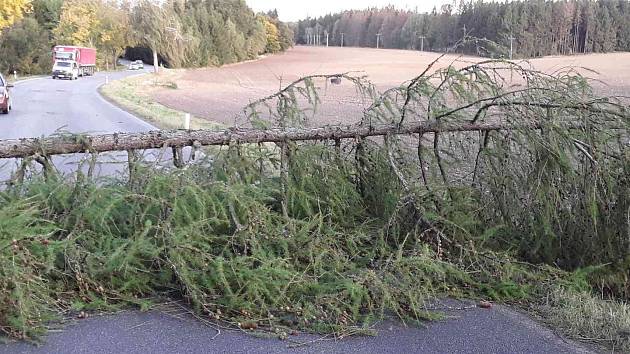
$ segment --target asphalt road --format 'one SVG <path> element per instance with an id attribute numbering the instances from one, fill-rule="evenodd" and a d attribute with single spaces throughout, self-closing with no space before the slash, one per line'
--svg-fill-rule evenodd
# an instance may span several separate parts
<path id="1" fill-rule="evenodd" d="M 98 88 L 105 83 L 106 79 L 113 80 L 141 73 L 137 71 L 120 71 L 122 72 L 98 73 L 93 76 L 80 78 L 74 81 L 68 80 L 54 80 L 50 77 L 46 77 L 18 82 L 12 90 L 13 109 L 9 115 L 0 115 L 0 139 L 11 139 L 31 137 L 41 137 L 67 133 L 88 133 L 93 134 L 119 132 L 141 132 L 157 129 L 151 125 L 112 105 L 98 94 Z M 112 175 L 122 171 L 126 160 L 126 153 L 108 153 L 100 156 L 96 175 Z M 56 156 L 53 161 L 57 169 L 64 173 L 74 172 L 82 156 L 69 155 L 67 156 Z M 0 182 L 8 179 L 16 167 L 16 160 L 0 159 Z"/>
<path id="2" fill-rule="evenodd" d="M 51 334 L 45 340 L 45 344 L 39 347 L 25 343 L 11 343 L 0 346 L 0 354 L 19 353 L 33 354 L 42 353 L 83 353 L 87 354 L 110 353 L 170 353 L 388 353 L 586 353 L 591 353 L 590 349 L 561 339 L 548 329 L 544 328 L 523 315 L 503 307 L 496 306 L 491 309 L 476 308 L 450 311 L 450 319 L 429 324 L 424 328 L 406 327 L 395 321 L 389 321 L 377 324 L 377 336 L 352 337 L 336 341 L 332 338 L 310 335 L 289 336 L 290 341 L 257 337 L 237 331 L 217 331 L 191 318 L 183 318 L 179 315 L 173 317 L 172 312 L 156 311 L 146 313 L 132 312 L 78 321 L 61 332 Z M 299 343 L 305 344 L 295 348 L 290 347 Z"/>
<path id="3" fill-rule="evenodd" d="M 476 308 L 449 312 L 453 317 L 444 321 L 428 324 L 426 328 L 407 328 L 396 322 L 381 323 L 377 328 L 379 332 L 377 337 L 355 337 L 339 341 L 317 340 L 311 344 L 292 349 L 287 347 L 288 342 L 275 339 L 262 339 L 236 331 L 224 331 L 215 338 L 215 330 L 189 318 L 176 318 L 159 311 L 146 313 L 132 312 L 104 317 L 95 317 L 67 326 L 63 331 L 49 334 L 41 347 L 21 342 L 0 343 L 0 353 L 275 353 L 489 353 L 573 353 L 590 351 L 575 343 L 563 340 L 549 330 L 518 313 L 503 307 L 496 306 L 491 309 Z M 46 78 L 19 83 L 13 91 L 14 111 L 8 116 L 0 115 L 0 139 L 47 136 L 61 132 L 83 133 L 139 132 L 154 129 L 152 126 L 113 106 L 100 97 L 96 89 L 105 82 L 106 75 L 112 80 L 138 73 L 134 72 L 105 73 L 72 81 L 63 81 Z M 76 169 L 77 156 L 66 156 L 55 159 L 58 168 L 69 171 Z M 0 160 L 0 178 L 10 172 L 15 162 Z M 116 170 L 116 164 L 104 162 L 101 173 L 111 173 Z M 299 342 L 314 340 L 318 337 L 303 335 L 291 339 Z M 109 156 L 120 161 L 126 157 L 118 155 Z"/>
<path id="4" fill-rule="evenodd" d="M 11 90 L 13 101 L 13 111 L 8 115 L 0 115 L 0 139 L 5 139 L 48 136 L 60 132 L 83 133 L 140 132 L 154 129 L 151 125 L 113 106 L 103 99 L 97 92 L 98 87 L 104 84 L 107 76 L 111 79 L 116 79 L 135 74 L 139 72 L 124 71 L 113 73 L 98 73 L 94 76 L 80 78 L 74 81 L 68 80 L 54 80 L 49 77 L 18 82 L 15 88 Z"/>

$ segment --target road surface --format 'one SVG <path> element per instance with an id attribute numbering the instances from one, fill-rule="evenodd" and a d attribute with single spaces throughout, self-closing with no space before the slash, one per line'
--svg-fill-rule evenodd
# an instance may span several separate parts
<path id="1" fill-rule="evenodd" d="M 47 77 L 18 82 L 12 91 L 13 109 L 9 115 L 0 115 L 0 139 L 12 139 L 30 137 L 40 137 L 68 133 L 88 133 L 93 134 L 119 132 L 142 132 L 157 129 L 151 125 L 120 109 L 113 106 L 98 94 L 98 89 L 107 79 L 113 80 L 140 73 L 136 71 L 123 71 L 112 73 L 98 73 L 94 76 L 81 78 L 77 80 L 57 80 Z M 127 156 L 123 153 L 110 153 L 101 155 L 96 173 L 100 175 L 111 175 L 121 171 Z M 65 173 L 75 172 L 81 156 L 57 156 L 53 160 L 58 170 Z M 0 182 L 8 179 L 17 164 L 15 160 L 0 159 Z"/>
<path id="2" fill-rule="evenodd" d="M 44 345 L 37 347 L 30 344 L 14 342 L 0 346 L 0 354 L 77 353 L 93 354 L 104 353 L 169 353 L 395 353 L 589 353 L 593 351 L 577 344 L 560 339 L 551 331 L 542 327 L 523 315 L 500 306 L 489 309 L 476 308 L 449 311 L 450 319 L 429 324 L 424 328 L 410 328 L 393 321 L 383 322 L 376 326 L 377 336 L 352 337 L 337 341 L 310 335 L 289 336 L 290 341 L 260 338 L 240 332 L 222 330 L 218 336 L 216 331 L 193 319 L 169 315 L 164 312 L 156 311 L 145 313 L 133 312 L 81 320 L 62 331 L 49 335 Z M 291 348 L 297 343 L 307 343 L 297 348 Z"/>
<path id="3" fill-rule="evenodd" d="M 406 328 L 395 322 L 380 324 L 378 337 L 357 337 L 335 342 L 329 340 L 319 341 L 294 349 L 287 348 L 287 341 L 257 338 L 240 332 L 224 331 L 214 339 L 215 330 L 191 319 L 174 318 L 160 311 L 145 313 L 133 312 L 103 317 L 95 317 L 69 325 L 63 332 L 52 333 L 46 338 L 43 346 L 38 347 L 22 342 L 0 343 L 0 354 L 9 353 L 264 353 L 303 353 L 307 352 L 346 353 L 563 353 L 588 352 L 585 348 L 575 343 L 563 340 L 552 332 L 522 315 L 503 307 L 496 306 L 491 309 L 476 308 L 450 312 L 455 317 L 444 321 L 428 324 L 426 328 Z M 14 111 L 9 115 L 0 116 L 0 139 L 46 136 L 60 132 L 83 133 L 138 132 L 155 129 L 150 125 L 111 105 L 99 96 L 97 89 L 105 80 L 106 74 L 99 73 L 93 77 L 82 78 L 77 81 L 63 81 L 46 78 L 19 83 L 14 90 Z M 65 156 L 54 161 L 69 171 L 76 167 L 77 156 Z M 134 74 L 129 72 L 107 73 L 111 80 Z M 309 341 L 318 337 L 296 336 L 295 341 Z M 11 169 L 10 161 L 3 172 Z M 113 164 L 104 164 L 108 170 Z"/>
<path id="4" fill-rule="evenodd" d="M 11 92 L 13 97 L 13 111 L 8 115 L 0 115 L 0 139 L 6 139 L 48 136 L 62 131 L 74 133 L 140 132 L 154 129 L 151 125 L 113 106 L 103 99 L 97 92 L 98 87 L 104 83 L 107 75 L 111 80 L 139 73 L 137 72 L 124 71 L 115 73 L 98 73 L 94 76 L 81 78 L 75 81 L 67 80 L 54 80 L 49 77 L 18 82 Z"/>

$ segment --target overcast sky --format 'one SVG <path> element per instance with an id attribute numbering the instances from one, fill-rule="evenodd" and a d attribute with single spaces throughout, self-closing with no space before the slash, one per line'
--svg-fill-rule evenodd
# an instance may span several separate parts
<path id="1" fill-rule="evenodd" d="M 451 0 L 418 0 L 414 1 L 406 0 L 313 0 L 309 1 L 301 0 L 246 0 L 247 4 L 256 12 L 277 9 L 281 20 L 284 21 L 295 21 L 308 17 L 316 17 L 330 13 L 333 13 L 351 9 L 364 9 L 370 7 L 383 7 L 388 5 L 392 5 L 402 9 L 413 9 L 417 8 L 421 12 L 429 12 L 435 5 L 439 8 L 442 4 L 454 2 Z"/>

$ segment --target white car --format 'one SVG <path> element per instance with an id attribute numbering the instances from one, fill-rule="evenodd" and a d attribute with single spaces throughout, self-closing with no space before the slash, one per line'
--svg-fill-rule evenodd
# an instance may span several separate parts
<path id="1" fill-rule="evenodd" d="M 137 70 L 144 69 L 144 65 L 142 61 L 140 60 L 135 60 L 137 61 L 132 61 L 129 65 L 129 70 Z"/>
<path id="2" fill-rule="evenodd" d="M 79 76 L 79 69 L 77 63 L 73 61 L 63 61 L 59 60 L 54 62 L 52 76 L 53 79 L 62 78 L 66 78 L 72 80 L 77 80 Z"/>

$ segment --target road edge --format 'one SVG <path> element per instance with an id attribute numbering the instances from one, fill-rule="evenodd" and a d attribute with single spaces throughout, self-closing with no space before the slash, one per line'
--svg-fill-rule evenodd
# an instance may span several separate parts
<path id="1" fill-rule="evenodd" d="M 98 98 L 102 101 L 108 104 L 116 109 L 125 113 L 134 118 L 143 124 L 151 130 L 161 130 L 162 128 L 155 125 L 146 119 L 143 119 L 142 115 L 141 115 L 133 109 L 129 109 L 118 103 L 114 99 L 103 93 L 103 87 L 109 82 L 103 82 L 96 86 L 96 93 Z M 148 73 L 144 73 L 142 74 L 131 75 L 121 79 L 111 80 L 116 81 L 128 78 L 142 76 Z"/>
<path id="2" fill-rule="evenodd" d="M 45 79 L 48 76 L 41 75 L 43 76 L 38 76 L 25 79 L 17 80 L 19 81 L 11 82 L 9 81 L 10 84 L 15 85 L 21 84 L 23 83 L 32 81 Z"/>
<path id="3" fill-rule="evenodd" d="M 162 104 L 150 97 L 142 97 L 147 101 L 142 103 L 128 102 L 122 97 L 117 97 L 109 93 L 105 92 L 105 87 L 115 81 L 122 81 L 128 79 L 132 79 L 152 74 L 149 72 L 133 75 L 101 84 L 98 88 L 99 96 L 110 104 L 133 115 L 139 119 L 159 130 L 175 130 L 183 128 L 184 117 L 187 112 L 177 110 Z M 225 127 L 217 123 L 197 117 L 191 116 L 191 129 L 225 130 Z M 162 114 L 173 116 L 172 123 L 166 123 L 156 117 Z M 145 107 L 151 107 L 163 112 L 158 112 L 154 114 L 142 112 Z M 175 119 L 176 117 L 181 117 L 181 123 Z"/>

